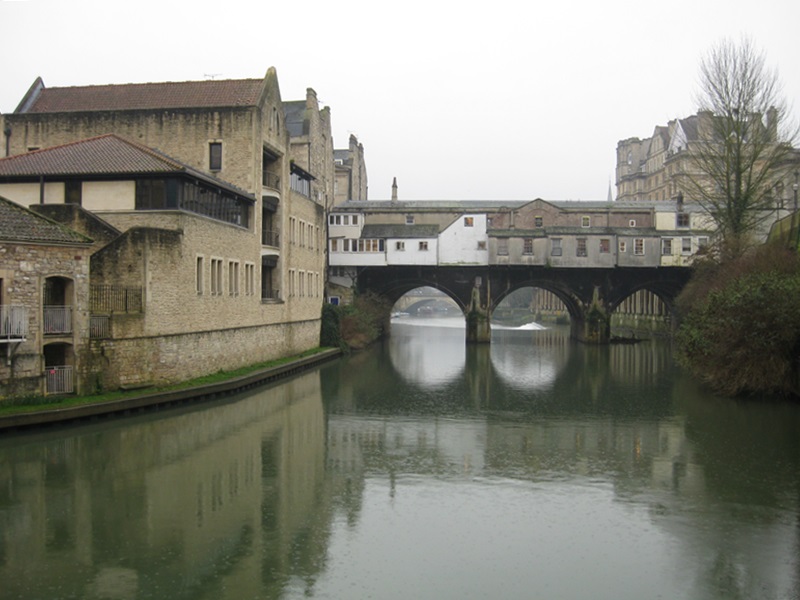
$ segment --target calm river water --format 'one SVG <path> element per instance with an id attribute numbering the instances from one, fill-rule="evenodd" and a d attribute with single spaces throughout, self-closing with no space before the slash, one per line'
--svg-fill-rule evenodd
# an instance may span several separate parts
<path id="1" fill-rule="evenodd" d="M 491 346 L 465 346 L 463 328 L 448 320 L 426 328 L 409 319 L 394 322 L 392 338 L 380 347 L 329 364 L 294 379 L 220 402 L 44 431 L 0 435 L 0 599 L 468 599 L 800 599 L 800 407 L 781 403 L 732 401 L 709 396 L 674 368 L 666 342 L 593 348 L 572 343 L 561 330 L 495 330 Z"/>

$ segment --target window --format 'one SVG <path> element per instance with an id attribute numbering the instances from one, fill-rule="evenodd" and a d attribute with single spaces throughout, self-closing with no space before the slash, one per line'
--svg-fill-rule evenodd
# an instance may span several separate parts
<path id="1" fill-rule="evenodd" d="M 414 216 L 412 215 L 406 215 L 405 220 L 405 221 L 407 225 L 411 225 L 414 224 Z"/>
<path id="2" fill-rule="evenodd" d="M 473 227 L 474 225 L 474 221 L 473 217 L 464 217 L 464 227 Z"/>
<path id="3" fill-rule="evenodd" d="M 81 205 L 82 199 L 82 181 L 69 181 L 65 181 L 65 204 L 72 204 Z"/>
<path id="4" fill-rule="evenodd" d="M 640 256 L 645 254 L 644 243 L 644 238 L 634 238 L 634 255 L 638 255 Z"/>
<path id="5" fill-rule="evenodd" d="M 396 241 L 395 246 L 395 250 L 398 251 L 405 251 L 405 242 L 403 241 Z"/>
<path id="6" fill-rule="evenodd" d="M 497 252 L 498 255 L 508 255 L 508 239 L 504 238 L 498 239 Z"/>
<path id="7" fill-rule="evenodd" d="M 222 282 L 223 276 L 223 263 L 222 259 L 211 258 L 211 295 L 221 295 L 223 292 Z"/>
<path id="8" fill-rule="evenodd" d="M 690 215 L 687 213 L 678 213 L 676 216 L 676 224 L 678 228 L 689 228 L 690 224 Z"/>
<path id="9" fill-rule="evenodd" d="M 662 255 L 672 255 L 672 238 L 663 238 L 661 241 L 661 251 Z"/>
<path id="10" fill-rule="evenodd" d="M 330 251 L 333 252 L 338 252 L 339 250 L 339 240 L 337 239 L 334 239 L 330 240 Z"/>
<path id="11" fill-rule="evenodd" d="M 477 242 L 477 249 L 480 250 L 486 250 L 486 242 L 485 240 L 481 240 Z"/>
<path id="12" fill-rule="evenodd" d="M 218 142 L 211 142 L 209 145 L 209 169 L 213 171 L 218 171 L 222 169 L 222 143 Z"/>
<path id="13" fill-rule="evenodd" d="M 629 227 L 636 227 L 636 220 L 634 219 L 630 219 L 629 222 Z"/>
<path id="14" fill-rule="evenodd" d="M 383 251 L 383 240 L 373 239 L 358 239 L 358 252 L 379 252 Z"/>
<path id="15" fill-rule="evenodd" d="M 534 255 L 533 244 L 533 238 L 523 238 L 523 255 Z"/>
<path id="16" fill-rule="evenodd" d="M 342 225 L 349 225 L 349 215 L 343 215 L 342 218 Z"/>
<path id="17" fill-rule="evenodd" d="M 619 252 L 622 253 L 626 253 L 627 249 L 627 246 L 626 241 L 620 241 L 619 244 Z"/>
<path id="18" fill-rule="evenodd" d="M 543 226 L 543 217 L 537 215 L 534 219 L 534 223 L 535 227 L 540 228 Z"/>
<path id="19" fill-rule="evenodd" d="M 588 253 L 587 252 L 587 238 L 577 238 L 576 243 L 577 241 L 576 248 L 576 256 L 581 257 L 587 257 Z"/>
<path id="20" fill-rule="evenodd" d="M 590 216 L 582 216 L 581 219 L 581 227 L 586 228 L 590 227 L 591 223 L 591 219 Z"/>
<path id="21" fill-rule="evenodd" d="M 601 238 L 600 241 L 599 251 L 601 254 L 606 253 L 610 253 L 610 239 L 606 238 Z"/>
<path id="22" fill-rule="evenodd" d="M 562 242 L 561 238 L 551 238 L 551 256 L 562 256 Z"/>
<path id="23" fill-rule="evenodd" d="M 229 261 L 228 277 L 229 291 L 229 296 L 238 296 L 240 292 L 239 287 L 239 263 L 235 261 Z"/>
<path id="24" fill-rule="evenodd" d="M 251 296 L 255 294 L 255 265 L 251 263 L 245 263 L 245 292 L 247 296 Z"/>
<path id="25" fill-rule="evenodd" d="M 202 295 L 204 292 L 204 257 L 198 256 L 196 259 L 196 291 L 198 295 Z"/>
<path id="26" fill-rule="evenodd" d="M 352 219 L 352 225 L 357 225 L 358 223 L 358 217 L 357 215 L 353 215 L 351 219 Z"/>
<path id="27" fill-rule="evenodd" d="M 420 241 L 419 244 L 419 251 L 428 251 L 428 242 L 426 241 Z"/>
<path id="28" fill-rule="evenodd" d="M 702 249 L 703 248 L 707 247 L 709 244 L 709 237 L 705 236 L 703 236 L 698 238 L 698 247 Z"/>
<path id="29" fill-rule="evenodd" d="M 682 246 L 681 248 L 682 254 L 691 254 L 692 250 L 692 241 L 690 237 L 683 237 L 682 240 Z"/>

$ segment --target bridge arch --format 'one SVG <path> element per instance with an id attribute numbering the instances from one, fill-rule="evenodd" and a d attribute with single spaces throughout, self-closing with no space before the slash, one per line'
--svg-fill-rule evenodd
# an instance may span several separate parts
<path id="1" fill-rule="evenodd" d="M 405 293 L 417 287 L 430 286 L 450 296 L 467 316 L 467 342 L 489 342 L 491 337 L 489 325 L 490 315 L 502 299 L 513 291 L 522 287 L 531 286 L 547 290 L 557 295 L 564 303 L 570 316 L 571 337 L 587 343 L 601 344 L 610 342 L 611 312 L 624 300 L 639 289 L 647 289 L 658 295 L 673 310 L 674 300 L 689 278 L 690 270 L 682 267 L 662 268 L 563 268 L 507 265 L 473 266 L 455 266 L 405 266 L 365 267 L 360 269 L 356 285 L 360 291 L 371 290 L 389 300 L 392 305 Z"/>

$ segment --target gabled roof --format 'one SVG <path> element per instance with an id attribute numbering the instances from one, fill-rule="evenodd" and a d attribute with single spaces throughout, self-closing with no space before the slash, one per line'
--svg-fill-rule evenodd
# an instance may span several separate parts
<path id="1" fill-rule="evenodd" d="M 59 245 L 90 245 L 92 240 L 54 221 L 50 220 L 0 196 L 0 242 L 12 242 L 49 243 Z"/>
<path id="2" fill-rule="evenodd" d="M 257 106 L 264 85 L 264 79 L 216 80 L 129 84 L 99 85 L 72 87 L 45 87 L 39 78 L 29 93 L 16 109 L 15 113 L 46 113 L 100 111 L 169 109 Z"/>
<path id="3" fill-rule="evenodd" d="M 42 177 L 100 177 L 169 174 L 184 174 L 252 200 L 251 195 L 228 183 L 204 173 L 146 146 L 121 138 L 113 133 L 0 159 L 0 181 L 35 179 Z"/>
<path id="4" fill-rule="evenodd" d="M 436 224 L 407 225 L 399 224 L 370 224 L 363 227 L 361 234 L 361 239 L 394 239 L 423 238 L 434 238 L 438 237 L 439 229 Z"/>

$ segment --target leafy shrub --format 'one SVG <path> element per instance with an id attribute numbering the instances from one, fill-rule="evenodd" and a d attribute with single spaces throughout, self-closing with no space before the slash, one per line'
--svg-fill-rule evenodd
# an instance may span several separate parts
<path id="1" fill-rule="evenodd" d="M 690 284 L 678 300 L 678 309 L 683 316 L 677 335 L 677 358 L 679 363 L 719 392 L 729 395 L 754 394 L 796 394 L 797 369 L 800 350 L 800 264 L 796 255 L 775 247 L 767 247 L 755 254 L 724 265 L 706 265 L 697 270 Z"/>

